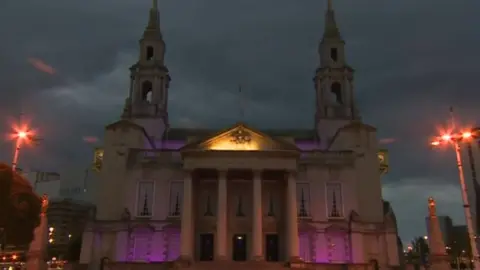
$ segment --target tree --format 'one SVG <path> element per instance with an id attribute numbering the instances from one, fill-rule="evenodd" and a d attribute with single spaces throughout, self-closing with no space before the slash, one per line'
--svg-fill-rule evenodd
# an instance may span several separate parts
<path id="1" fill-rule="evenodd" d="M 35 194 L 31 185 L 23 176 L 13 171 L 9 165 L 0 163 L 0 228 L 3 228 L 3 239 L 2 248 L 6 245 L 28 245 L 33 239 L 33 235 L 34 229 L 40 224 L 41 199 Z"/>
<path id="2" fill-rule="evenodd" d="M 420 264 L 426 264 L 429 253 L 429 247 L 427 242 L 425 238 L 423 237 L 416 237 L 411 243 L 412 247 L 412 251 L 415 255 L 416 258 L 418 258 Z"/>

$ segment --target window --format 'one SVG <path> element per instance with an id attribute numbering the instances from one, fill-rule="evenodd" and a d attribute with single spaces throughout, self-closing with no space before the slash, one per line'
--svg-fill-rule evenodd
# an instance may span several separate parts
<path id="1" fill-rule="evenodd" d="M 337 48 L 331 48 L 330 51 L 330 56 L 331 58 L 335 63 L 338 59 L 338 52 Z"/>
<path id="2" fill-rule="evenodd" d="M 297 183 L 297 213 L 298 217 L 302 218 L 303 217 L 309 217 L 310 215 L 310 199 L 309 184 L 307 183 Z"/>
<path id="3" fill-rule="evenodd" d="M 237 202 L 236 213 L 236 217 L 245 217 L 245 214 L 243 208 L 244 207 L 243 204 L 243 199 L 242 195 L 238 195 L 240 196 L 237 196 Z"/>
<path id="4" fill-rule="evenodd" d="M 342 89 L 341 83 L 335 82 L 333 83 L 332 83 L 331 87 L 332 101 L 338 104 L 343 104 Z"/>
<path id="5" fill-rule="evenodd" d="M 211 195 L 209 194 L 208 193 L 206 198 L 205 205 L 205 209 L 204 216 L 214 216 L 212 209 L 212 204 Z"/>
<path id="6" fill-rule="evenodd" d="M 154 55 L 154 50 L 152 46 L 147 46 L 146 49 L 146 60 L 148 60 L 148 61 L 153 59 Z"/>
<path id="7" fill-rule="evenodd" d="M 267 216 L 270 217 L 275 217 L 275 205 L 273 195 L 274 194 L 270 193 L 268 195 L 268 199 Z"/>
<path id="8" fill-rule="evenodd" d="M 343 200 L 342 187 L 341 183 L 327 183 L 326 188 L 327 211 L 327 214 L 328 218 L 342 218 L 344 217 L 343 208 Z"/>
<path id="9" fill-rule="evenodd" d="M 154 182 L 152 181 L 143 181 L 138 183 L 137 206 L 137 210 L 136 212 L 137 216 L 142 217 L 151 217 L 153 213 L 154 197 Z"/>
<path id="10" fill-rule="evenodd" d="M 183 201 L 183 182 L 171 182 L 170 189 L 169 213 L 170 218 L 171 217 L 180 217 L 182 209 Z"/>
<path id="11" fill-rule="evenodd" d="M 142 92 L 142 99 L 150 103 L 152 102 L 152 94 L 153 86 L 152 82 L 147 80 L 142 83 L 142 88 L 141 86 Z"/>

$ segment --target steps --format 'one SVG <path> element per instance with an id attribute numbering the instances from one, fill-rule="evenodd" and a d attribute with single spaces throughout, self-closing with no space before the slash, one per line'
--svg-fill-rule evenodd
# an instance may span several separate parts
<path id="1" fill-rule="evenodd" d="M 209 262 L 196 262 L 188 269 L 195 270 L 244 270 L 248 269 L 255 270 L 281 270 L 279 269 L 286 270 L 285 262 L 263 262 L 247 261 L 243 262 L 231 261 L 213 261 Z"/>

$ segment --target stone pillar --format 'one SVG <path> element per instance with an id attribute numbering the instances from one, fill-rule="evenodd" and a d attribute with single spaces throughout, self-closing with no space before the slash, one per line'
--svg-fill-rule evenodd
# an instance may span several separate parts
<path id="1" fill-rule="evenodd" d="M 192 177 L 191 172 L 187 172 L 187 174 L 184 179 L 183 192 L 183 203 L 181 217 L 181 241 L 180 260 L 190 262 L 193 258 L 193 223 L 192 206 L 193 208 L 192 199 L 193 195 L 192 190 Z"/>
<path id="2" fill-rule="evenodd" d="M 292 263 L 300 262 L 299 251 L 298 221 L 297 210 L 296 178 L 295 177 L 296 172 L 291 172 L 288 174 L 287 187 L 287 238 L 288 252 L 289 258 Z"/>
<path id="3" fill-rule="evenodd" d="M 47 213 L 48 205 L 49 201 L 47 196 L 43 194 L 42 201 L 42 207 L 40 217 L 40 224 L 34 230 L 34 238 L 30 244 L 29 249 L 27 253 L 26 269 L 31 270 L 47 270 L 48 267 L 45 260 L 47 255 L 48 235 L 48 226 Z"/>
<path id="4" fill-rule="evenodd" d="M 219 171 L 218 176 L 218 195 L 217 218 L 216 247 L 216 260 L 225 260 L 227 257 L 227 186 L 226 171 Z"/>
<path id="5" fill-rule="evenodd" d="M 428 200 L 429 215 L 428 220 L 428 237 L 430 254 L 429 255 L 429 262 L 431 266 L 431 269 L 440 270 L 450 270 L 449 256 L 447 255 L 442 233 L 440 227 L 437 215 L 436 214 L 436 204 L 434 199 L 431 196 Z"/>
<path id="6" fill-rule="evenodd" d="M 253 221 L 252 228 L 252 260 L 263 260 L 263 239 L 264 239 L 262 227 L 263 227 L 262 194 L 262 184 L 261 171 L 255 171 L 253 181 L 253 198 L 252 221 Z"/>

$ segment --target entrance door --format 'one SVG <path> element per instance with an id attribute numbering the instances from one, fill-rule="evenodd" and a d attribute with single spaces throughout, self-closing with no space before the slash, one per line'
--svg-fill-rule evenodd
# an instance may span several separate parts
<path id="1" fill-rule="evenodd" d="M 233 249 L 232 247 L 233 253 L 233 260 L 236 261 L 246 261 L 247 257 L 247 242 L 246 235 L 244 234 L 235 234 L 233 237 Z"/>
<path id="2" fill-rule="evenodd" d="M 200 261 L 212 261 L 214 257 L 214 235 L 209 233 L 210 234 L 201 234 L 200 237 Z"/>
<path id="3" fill-rule="evenodd" d="M 267 234 L 265 243 L 266 245 L 265 249 L 266 251 L 266 261 L 278 261 L 279 259 L 279 246 L 278 235 L 276 234 Z"/>

